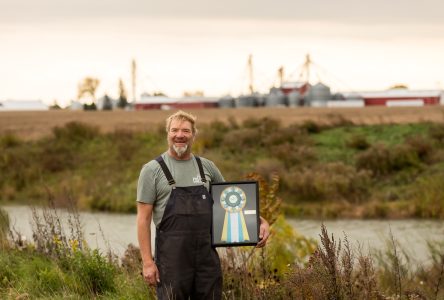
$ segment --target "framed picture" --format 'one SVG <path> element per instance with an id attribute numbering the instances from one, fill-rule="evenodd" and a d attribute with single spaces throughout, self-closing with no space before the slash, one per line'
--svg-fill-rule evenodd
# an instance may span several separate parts
<path id="1" fill-rule="evenodd" d="M 256 245 L 259 241 L 259 227 L 260 223 L 259 212 L 259 202 L 258 181 L 242 181 L 240 182 L 227 182 L 210 184 L 210 193 L 214 201 L 212 213 L 212 242 L 214 247 L 235 246 L 241 246 Z"/>

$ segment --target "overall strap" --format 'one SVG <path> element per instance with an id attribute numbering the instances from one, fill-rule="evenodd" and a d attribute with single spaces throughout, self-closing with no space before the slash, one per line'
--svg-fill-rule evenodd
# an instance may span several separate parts
<path id="1" fill-rule="evenodd" d="M 201 180 L 204 184 L 206 181 L 205 175 L 203 169 L 203 167 L 200 157 L 196 156 L 194 156 L 198 165 L 201 179 Z"/>
<path id="2" fill-rule="evenodd" d="M 175 181 L 172 176 L 162 156 L 160 156 L 155 159 L 160 165 L 165 175 L 169 185 L 174 185 L 176 184 Z"/>

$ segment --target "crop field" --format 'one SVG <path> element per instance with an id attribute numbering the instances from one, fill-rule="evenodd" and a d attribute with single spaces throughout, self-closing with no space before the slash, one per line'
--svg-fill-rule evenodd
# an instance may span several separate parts
<path id="1" fill-rule="evenodd" d="M 426 107 L 376 107 L 354 108 L 251 108 L 229 109 L 196 109 L 188 111 L 197 116 L 200 123 L 208 123 L 215 120 L 224 121 L 234 119 L 241 122 L 246 119 L 267 117 L 279 119 L 284 126 L 294 123 L 302 123 L 309 120 L 318 123 L 336 123 L 344 121 L 350 121 L 356 124 L 396 124 L 415 123 L 427 121 L 444 122 L 444 106 L 428 106 Z M 64 126 L 67 122 L 76 121 L 97 126 L 104 132 L 119 130 L 142 131 L 163 123 L 165 119 L 172 111 L 155 110 L 145 111 L 102 111 L 92 112 L 61 110 L 38 112 L 0 112 L 0 135 L 8 132 L 25 139 L 37 139 L 50 134 L 53 127 L 58 126 Z"/>

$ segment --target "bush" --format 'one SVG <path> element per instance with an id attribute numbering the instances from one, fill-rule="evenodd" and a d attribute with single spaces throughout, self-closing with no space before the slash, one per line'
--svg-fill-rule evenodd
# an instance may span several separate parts
<path id="1" fill-rule="evenodd" d="M 424 162 L 429 162 L 434 153 L 434 145 L 433 141 L 423 136 L 419 135 L 415 135 L 408 138 L 406 140 L 405 144 L 410 147 L 411 147 L 414 152 L 416 152 L 417 155 L 420 160 Z"/>
<path id="2" fill-rule="evenodd" d="M 284 182 L 287 188 L 298 200 L 307 201 L 313 200 L 317 201 L 328 200 L 345 200 L 349 202 L 360 202 L 365 199 L 368 195 L 370 176 L 369 172 L 365 171 L 357 171 L 354 167 L 346 165 L 342 163 L 330 163 L 323 165 L 317 165 L 310 169 L 306 168 L 299 170 L 294 170 L 284 178 Z"/>
<path id="3" fill-rule="evenodd" d="M 309 120 L 306 121 L 304 121 L 300 126 L 300 128 L 304 130 L 308 133 L 313 134 L 320 133 L 324 127 L 319 124 L 313 121 Z"/>
<path id="4" fill-rule="evenodd" d="M 97 295 L 101 295 L 106 293 L 115 291 L 115 285 L 114 278 L 117 273 L 116 267 L 104 257 L 100 254 L 98 250 L 94 249 L 95 250 L 82 252 L 80 251 L 75 252 L 73 256 L 68 259 L 68 264 L 72 273 L 75 274 L 75 281 L 78 289 L 84 293 L 82 294 L 88 294 L 92 293 Z"/>
<path id="5" fill-rule="evenodd" d="M 289 169 L 295 166 L 304 165 L 310 165 L 316 161 L 316 155 L 313 148 L 303 145 L 302 146 L 294 145 L 287 143 L 282 144 L 274 146 L 270 148 L 270 156 L 278 159 L 283 162 L 286 168 Z"/>
<path id="6" fill-rule="evenodd" d="M 0 148 L 12 148 L 18 146 L 22 144 L 22 140 L 20 139 L 15 135 L 12 133 L 8 132 L 0 136 Z"/>
<path id="7" fill-rule="evenodd" d="M 369 148 L 370 147 L 370 143 L 368 142 L 366 137 L 364 135 L 356 134 L 354 135 L 346 141 L 346 146 L 357 150 L 365 150 Z"/>
<path id="8" fill-rule="evenodd" d="M 83 123 L 79 122 L 69 122 L 63 127 L 56 127 L 53 129 L 53 133 L 56 140 L 60 140 L 71 145 L 75 144 L 79 144 L 87 140 L 91 140 L 99 135 L 99 131 L 98 127 Z"/>
<path id="9" fill-rule="evenodd" d="M 440 143 L 444 143 L 444 124 L 434 124 L 429 130 L 429 134 L 432 138 L 436 140 Z"/>
<path id="10" fill-rule="evenodd" d="M 280 128 L 276 128 L 276 130 L 268 132 L 264 134 L 263 141 L 264 145 L 268 146 L 278 145 L 287 143 L 295 145 L 313 145 L 313 141 L 309 136 L 306 131 L 302 130 L 299 126 L 292 125 L 291 126 L 279 129 Z"/>
<path id="11" fill-rule="evenodd" d="M 444 177 L 442 173 L 438 173 L 432 175 L 421 178 L 416 182 L 412 193 L 411 198 L 414 204 L 414 215 L 418 217 L 427 218 L 444 218 L 444 200 L 443 193 L 444 181 Z"/>
<path id="12" fill-rule="evenodd" d="M 9 231 L 10 221 L 8 213 L 0 207 L 0 249 L 2 249 L 6 247 L 8 243 L 7 238 Z M 0 279 L 1 281 L 1 277 Z"/>
<path id="13" fill-rule="evenodd" d="M 225 135 L 223 141 L 223 147 L 229 150 L 230 152 L 235 153 L 242 152 L 247 149 L 261 147 L 262 145 L 262 139 L 261 132 L 255 129 L 251 128 L 241 128 L 243 129 L 238 129 L 230 132 Z"/>
<path id="14" fill-rule="evenodd" d="M 374 176 L 379 176 L 388 174 L 408 168 L 416 168 L 420 166 L 420 161 L 416 150 L 411 146 L 404 144 L 394 146 L 392 149 L 387 148 L 384 144 L 376 144 L 367 150 L 357 155 L 356 160 L 356 165 L 358 169 L 364 169 L 372 171 Z"/>

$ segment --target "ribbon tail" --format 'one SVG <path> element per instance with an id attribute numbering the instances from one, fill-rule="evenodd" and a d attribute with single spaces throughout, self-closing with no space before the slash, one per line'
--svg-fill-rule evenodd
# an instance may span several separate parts
<path id="1" fill-rule="evenodd" d="M 228 213 L 226 212 L 225 214 L 223 228 L 222 232 L 221 241 L 227 242 L 228 238 L 227 228 L 228 226 Z"/>
<path id="2" fill-rule="evenodd" d="M 241 210 L 240 215 L 242 230 L 243 238 L 244 240 L 248 240 L 249 241 L 250 239 L 246 225 L 245 219 L 243 214 Z"/>

